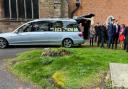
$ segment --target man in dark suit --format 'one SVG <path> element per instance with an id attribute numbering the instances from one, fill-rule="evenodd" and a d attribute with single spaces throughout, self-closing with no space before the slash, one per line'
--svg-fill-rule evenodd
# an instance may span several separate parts
<path id="1" fill-rule="evenodd" d="M 98 22 L 95 26 L 95 33 L 96 31 L 95 38 L 95 42 L 97 42 L 98 35 L 99 29 L 99 24 Z"/>
<path id="2" fill-rule="evenodd" d="M 112 43 L 113 44 L 114 29 L 114 27 L 113 23 L 115 19 L 111 19 L 113 20 L 109 23 L 108 24 L 108 48 L 110 48 L 112 44 L 112 49 L 113 47 Z"/>
<path id="3" fill-rule="evenodd" d="M 113 45 L 112 43 L 113 47 L 115 43 L 115 49 L 117 49 L 118 39 L 119 38 L 120 26 L 118 23 L 118 20 L 117 20 L 115 21 L 114 22 L 113 29 L 114 33 L 113 34 Z"/>
<path id="4" fill-rule="evenodd" d="M 103 48 L 104 46 L 105 39 L 105 35 L 106 27 L 102 24 L 100 27 L 100 34 L 101 46 L 99 47 Z"/>
<path id="5" fill-rule="evenodd" d="M 124 45 L 124 50 L 125 48 L 128 53 L 128 26 L 127 26 L 124 31 L 125 38 Z"/>
<path id="6" fill-rule="evenodd" d="M 95 34 L 96 38 L 95 36 L 95 42 L 97 42 L 97 46 L 99 47 L 100 41 L 101 40 L 100 37 L 100 24 L 98 22 L 96 26 L 95 27 L 96 36 Z"/>

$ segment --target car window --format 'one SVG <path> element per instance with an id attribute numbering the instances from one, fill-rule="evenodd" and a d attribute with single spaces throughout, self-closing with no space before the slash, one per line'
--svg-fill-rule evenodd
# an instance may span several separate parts
<path id="1" fill-rule="evenodd" d="M 39 22 L 34 22 L 27 24 L 26 24 L 19 29 L 19 32 L 39 32 L 50 31 L 49 26 L 50 28 L 50 22 L 44 21 L 37 21 Z"/>
<path id="2" fill-rule="evenodd" d="M 76 22 L 68 21 L 64 21 L 64 30 L 62 31 L 71 32 L 78 32 L 80 30 L 77 23 Z"/>
<path id="3" fill-rule="evenodd" d="M 63 22 L 61 21 L 56 21 L 52 23 L 50 27 L 50 30 L 56 32 L 62 32 L 63 28 Z"/>
<path id="4" fill-rule="evenodd" d="M 30 24 L 28 24 L 30 23 L 26 24 L 19 28 L 18 31 L 18 32 L 22 33 L 20 32 L 29 32 L 31 28 L 30 29 Z"/>
<path id="5" fill-rule="evenodd" d="M 50 31 L 50 22 L 46 21 L 43 21 L 39 22 L 39 31 Z"/>
<path id="6" fill-rule="evenodd" d="M 78 32 L 79 30 L 79 28 L 76 22 L 70 21 L 56 21 L 55 23 L 54 21 L 50 29 L 55 32 Z"/>
<path id="7" fill-rule="evenodd" d="M 31 32 L 43 32 L 51 30 L 49 29 L 50 23 L 51 22 L 46 21 L 40 21 L 32 23 L 31 30 Z"/>

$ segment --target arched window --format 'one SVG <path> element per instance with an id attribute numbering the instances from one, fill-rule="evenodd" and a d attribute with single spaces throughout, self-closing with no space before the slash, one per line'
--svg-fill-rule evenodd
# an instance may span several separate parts
<path id="1" fill-rule="evenodd" d="M 5 18 L 16 19 L 22 18 L 23 19 L 30 19 L 39 18 L 39 0 L 4 0 L 4 14 Z"/>

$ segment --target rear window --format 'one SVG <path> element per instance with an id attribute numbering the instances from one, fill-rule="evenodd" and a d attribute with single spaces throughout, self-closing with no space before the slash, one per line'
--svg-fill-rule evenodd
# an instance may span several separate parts
<path id="1" fill-rule="evenodd" d="M 79 28 L 77 23 L 72 21 L 56 21 L 54 22 L 53 22 L 50 28 L 51 31 L 58 32 L 79 32 Z"/>

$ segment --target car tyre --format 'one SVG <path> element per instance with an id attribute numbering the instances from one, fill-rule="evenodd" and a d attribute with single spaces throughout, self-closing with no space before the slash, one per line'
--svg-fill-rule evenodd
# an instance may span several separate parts
<path id="1" fill-rule="evenodd" d="M 2 49 L 7 47 L 8 45 L 8 43 L 6 39 L 2 38 L 0 38 L 0 48 L 2 48 Z"/>
<path id="2" fill-rule="evenodd" d="M 67 38 L 68 39 L 64 39 L 63 42 L 63 46 L 67 48 L 71 48 L 73 45 L 73 41 L 71 39 Z"/>

